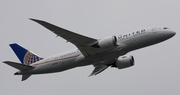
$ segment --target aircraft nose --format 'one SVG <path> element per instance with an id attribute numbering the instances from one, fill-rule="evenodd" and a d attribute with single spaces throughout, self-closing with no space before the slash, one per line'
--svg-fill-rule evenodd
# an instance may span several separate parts
<path id="1" fill-rule="evenodd" d="M 173 31 L 172 31 L 171 35 L 172 33 L 172 37 L 173 36 L 177 33 Z"/>
<path id="2" fill-rule="evenodd" d="M 169 38 L 173 37 L 176 33 L 177 32 L 171 31 L 165 31 L 165 35 L 163 35 Z"/>
<path id="3" fill-rule="evenodd" d="M 168 35 L 171 37 L 172 37 L 177 33 L 173 31 L 169 31 Z"/>

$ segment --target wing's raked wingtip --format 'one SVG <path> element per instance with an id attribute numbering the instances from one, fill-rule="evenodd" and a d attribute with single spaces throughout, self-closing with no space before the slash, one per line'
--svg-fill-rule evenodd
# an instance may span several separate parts
<path id="1" fill-rule="evenodd" d="M 48 22 L 45 21 L 36 19 L 30 18 L 29 19 L 31 20 L 44 26 L 43 24 Z"/>
<path id="2" fill-rule="evenodd" d="M 31 20 L 37 22 L 45 22 L 42 20 L 34 19 L 32 18 L 28 18 Z"/>
<path id="3" fill-rule="evenodd" d="M 36 22 L 39 21 L 39 20 L 31 18 L 28 18 L 31 20 Z"/>

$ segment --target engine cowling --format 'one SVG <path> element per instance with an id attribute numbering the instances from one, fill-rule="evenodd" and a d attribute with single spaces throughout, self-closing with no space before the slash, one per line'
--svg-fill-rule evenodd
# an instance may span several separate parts
<path id="1" fill-rule="evenodd" d="M 112 47 L 117 45 L 117 40 L 116 36 L 109 36 L 104 38 L 103 38 L 99 40 L 98 41 L 94 46 L 93 44 L 93 47 L 98 48 L 107 48 Z"/>
<path id="2" fill-rule="evenodd" d="M 134 57 L 132 56 L 121 56 L 123 57 L 119 57 L 113 67 L 118 67 L 116 68 L 121 69 L 133 66 L 134 64 Z"/>

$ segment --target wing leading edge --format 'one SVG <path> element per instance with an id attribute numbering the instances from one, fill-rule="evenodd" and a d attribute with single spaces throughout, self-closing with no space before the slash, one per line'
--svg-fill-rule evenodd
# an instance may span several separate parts
<path id="1" fill-rule="evenodd" d="M 54 33 L 63 38 L 69 42 L 73 43 L 82 53 L 84 56 L 92 55 L 91 52 L 91 50 L 89 50 L 90 46 L 89 48 L 88 44 L 93 43 L 94 43 L 98 40 L 92 38 L 81 35 L 70 31 L 59 27 L 44 21 L 33 19 L 29 19 L 32 20 L 38 23 L 48 29 Z"/>

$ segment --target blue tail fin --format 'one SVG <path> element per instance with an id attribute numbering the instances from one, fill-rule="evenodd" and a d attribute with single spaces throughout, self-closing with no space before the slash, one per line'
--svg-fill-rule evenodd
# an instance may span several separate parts
<path id="1" fill-rule="evenodd" d="M 10 44 L 10 46 L 14 52 L 21 62 L 22 64 L 29 65 L 43 59 L 43 58 L 40 57 L 31 52 L 26 49 L 15 43 L 14 44 Z"/>

